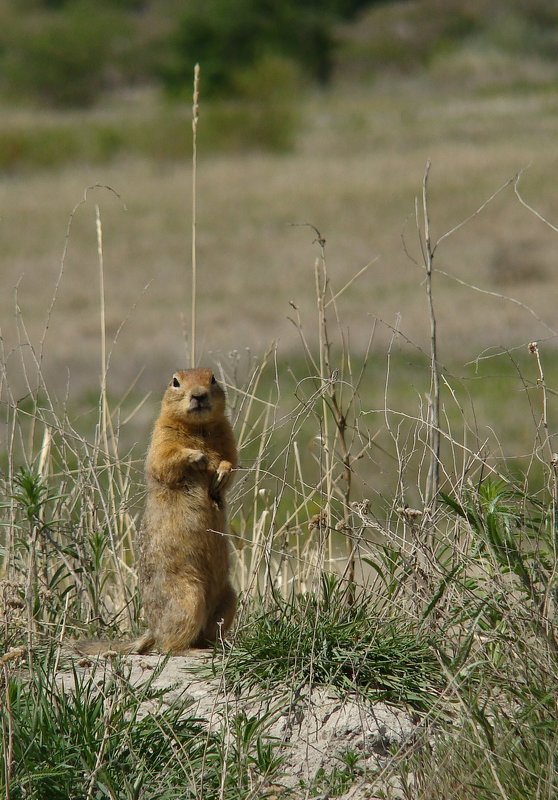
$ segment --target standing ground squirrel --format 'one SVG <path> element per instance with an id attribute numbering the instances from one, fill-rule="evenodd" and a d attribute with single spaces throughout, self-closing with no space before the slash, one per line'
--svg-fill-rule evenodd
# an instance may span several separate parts
<path id="1" fill-rule="evenodd" d="M 213 643 L 231 627 L 236 608 L 236 595 L 230 583 L 225 492 L 238 461 L 236 445 L 231 425 L 226 415 L 225 393 L 210 369 L 180 370 L 175 373 L 163 397 L 160 415 L 156 421 L 146 461 L 147 501 L 139 538 L 139 573 L 143 607 L 149 630 L 134 643 L 80 642 L 76 646 L 80 652 L 91 654 L 110 650 L 144 653 L 154 647 L 164 652 L 180 654 L 192 647 L 202 647 Z"/>

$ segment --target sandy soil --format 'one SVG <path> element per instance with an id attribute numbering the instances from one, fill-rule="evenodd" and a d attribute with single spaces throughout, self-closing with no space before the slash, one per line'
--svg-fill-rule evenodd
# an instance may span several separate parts
<path id="1" fill-rule="evenodd" d="M 359 776 L 343 798 L 355 800 L 372 800 L 376 792 L 391 786 L 393 799 L 398 797 L 397 782 L 390 774 L 390 765 L 423 737 L 426 730 L 418 715 L 382 703 L 370 704 L 355 696 L 348 696 L 342 700 L 328 687 L 319 687 L 295 697 L 285 688 L 283 696 L 277 694 L 264 700 L 252 698 L 239 698 L 226 691 L 220 678 L 208 680 L 199 676 L 200 664 L 208 658 L 198 652 L 194 656 L 170 657 L 152 687 L 168 689 L 162 702 L 153 702 L 145 709 L 145 713 L 156 714 L 167 704 L 180 699 L 189 701 L 188 713 L 205 721 L 209 729 L 220 729 L 241 712 L 256 717 L 273 713 L 273 720 L 266 733 L 280 743 L 286 760 L 273 789 L 278 797 L 288 789 L 300 789 L 301 783 L 308 786 L 321 768 L 327 773 L 341 766 L 340 756 L 348 750 L 358 752 Z M 125 663 L 131 668 L 130 681 L 132 685 L 144 681 L 149 672 L 160 663 L 160 656 L 128 656 Z M 111 669 L 111 661 L 94 660 L 88 663 L 81 660 L 75 665 L 79 673 L 95 669 Z M 68 674 L 61 673 L 60 677 L 68 686 Z"/>

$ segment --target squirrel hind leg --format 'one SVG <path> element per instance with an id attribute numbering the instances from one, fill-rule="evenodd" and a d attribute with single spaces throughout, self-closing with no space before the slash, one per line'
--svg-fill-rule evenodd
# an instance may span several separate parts
<path id="1" fill-rule="evenodd" d="M 153 632 L 158 648 L 163 652 L 179 655 L 186 653 L 199 638 L 200 634 L 207 622 L 207 608 L 203 588 L 195 585 L 186 585 L 179 596 L 174 598 L 166 607 L 163 615 L 154 628 Z"/>
<path id="2" fill-rule="evenodd" d="M 205 647 L 212 646 L 217 642 L 224 638 L 226 634 L 231 627 L 233 622 L 237 607 L 237 597 L 235 592 L 231 585 L 227 584 L 222 593 L 217 606 L 215 610 L 204 627 L 194 645 L 196 647 Z"/>

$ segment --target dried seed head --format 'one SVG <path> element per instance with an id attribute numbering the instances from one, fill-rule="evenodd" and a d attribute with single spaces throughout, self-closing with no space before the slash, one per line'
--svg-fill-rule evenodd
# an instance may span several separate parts
<path id="1" fill-rule="evenodd" d="M 314 530 L 320 530 L 326 527 L 327 523 L 326 513 L 321 512 L 311 517 L 308 523 L 308 529 L 310 533 Z"/>
<path id="2" fill-rule="evenodd" d="M 535 341 L 528 343 L 528 350 L 530 354 L 537 354 L 538 352 L 538 343 Z"/>
<path id="3" fill-rule="evenodd" d="M 399 514 L 407 520 L 412 522 L 423 515 L 423 513 L 421 510 L 415 509 L 408 507 L 398 507 L 396 510 Z"/>
<path id="4" fill-rule="evenodd" d="M 353 511 L 362 516 L 369 514 L 371 510 L 371 506 L 369 498 L 365 498 L 359 502 L 355 501 L 351 503 L 351 507 Z"/>

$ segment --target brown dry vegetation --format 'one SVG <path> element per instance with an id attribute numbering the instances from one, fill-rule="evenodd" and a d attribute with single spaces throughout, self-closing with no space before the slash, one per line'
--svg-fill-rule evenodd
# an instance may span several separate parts
<path id="1" fill-rule="evenodd" d="M 273 388 L 273 370 L 265 372 L 259 394 L 279 401 L 280 415 L 294 409 L 296 381 L 308 377 L 298 330 L 291 320 L 300 314 L 304 333 L 312 344 L 317 338 L 314 262 L 319 253 L 312 224 L 325 236 L 328 271 L 333 291 L 341 291 L 364 266 L 370 265 L 340 296 L 337 307 L 356 373 L 372 335 L 371 356 L 359 393 L 366 431 L 375 440 L 372 459 L 365 459 L 353 488 L 356 497 L 390 498 L 398 481 L 398 459 L 388 456 L 392 443 L 384 421 L 386 406 L 412 419 L 429 392 L 429 323 L 416 214 L 426 160 L 430 158 L 429 207 L 433 241 L 469 217 L 506 182 L 510 182 L 480 213 L 442 242 L 436 253 L 434 283 L 439 357 L 453 388 L 442 393 L 444 427 L 467 430 L 468 445 L 527 474 L 534 468 L 531 455 L 540 420 L 538 373 L 526 350 L 528 341 L 543 341 L 547 385 L 556 386 L 555 305 L 558 277 L 553 261 L 558 235 L 521 204 L 514 192 L 514 176 L 524 168 L 518 190 L 546 219 L 556 222 L 554 175 L 558 166 L 554 144 L 558 96 L 546 88 L 506 89 L 486 95 L 473 84 L 435 81 L 424 75 L 420 78 L 384 78 L 368 88 L 340 85 L 333 92 L 307 94 L 298 145 L 292 153 L 210 153 L 205 146 L 203 102 L 199 130 L 197 257 L 197 352 L 200 362 L 223 362 L 231 375 L 230 351 L 240 358 L 240 384 L 250 370 L 250 354 L 259 359 L 276 340 L 280 389 Z M 36 369 L 27 336 L 40 356 L 44 380 L 50 395 L 68 399 L 70 417 L 90 436 L 102 373 L 100 291 L 95 205 L 99 203 L 102 226 L 107 347 L 110 353 L 107 384 L 113 410 L 131 387 L 121 420 L 140 406 L 120 430 L 121 453 L 136 443 L 137 470 L 168 374 L 190 362 L 191 164 L 121 157 L 103 166 L 82 165 L 7 176 L 0 188 L 3 291 L 0 312 L 7 385 L 16 401 L 35 389 L 25 378 Z M 275 455 L 288 445 L 288 433 L 279 425 L 269 446 Z M 312 428 L 303 434 L 302 460 L 312 460 Z M 258 463 L 258 454 L 249 448 L 242 456 L 245 464 Z M 236 414 L 242 419 L 242 395 L 233 394 Z M 83 126 L 96 119 L 97 111 L 82 114 Z M 96 184 L 113 187 L 91 189 L 81 205 L 86 187 Z M 152 97 L 139 100 L 150 111 Z"/>
<path id="2" fill-rule="evenodd" d="M 404 249 L 420 261 L 414 209 L 427 157 L 432 161 L 430 208 L 434 236 L 439 236 L 468 216 L 501 185 L 528 166 L 520 185 L 523 195 L 548 218 L 555 221 L 555 133 L 558 114 L 558 94 L 534 91 L 487 97 L 436 91 L 434 86 L 398 81 L 364 90 L 315 95 L 306 100 L 305 127 L 293 154 L 203 155 L 203 110 L 199 133 L 201 154 L 198 191 L 199 335 L 204 355 L 249 347 L 259 353 L 276 338 L 286 359 L 298 345 L 298 335 L 287 320 L 292 300 L 307 314 L 313 305 L 312 268 L 316 253 L 311 229 L 290 224 L 313 223 L 327 239 L 327 256 L 332 280 L 339 289 L 368 262 L 371 267 L 343 296 L 342 310 L 350 310 L 352 344 L 357 351 L 365 346 L 375 317 L 386 322 L 376 330 L 376 347 L 381 351 L 398 312 L 403 333 L 417 344 L 426 344 L 427 333 L 422 270 L 414 265 Z M 40 339 L 59 273 L 68 217 L 88 185 L 109 184 L 122 198 L 100 188 L 90 192 L 73 219 L 63 272 L 45 346 L 47 381 L 60 391 L 69 373 L 74 392 L 92 387 L 98 371 L 99 303 L 95 203 L 100 203 L 103 232 L 108 336 L 114 338 L 122 321 L 127 320 L 113 353 L 109 381 L 112 390 L 121 391 L 143 370 L 142 387 L 158 385 L 167 373 L 187 360 L 183 331 L 188 328 L 191 170 L 187 163 L 163 164 L 123 158 L 105 167 L 66 167 L 60 171 L 8 176 L 0 188 L 3 290 L 1 301 L 2 334 L 7 351 L 17 347 L 14 313 L 15 296 L 33 343 Z M 554 265 L 556 235 L 520 205 L 511 185 L 467 226 L 442 243 L 435 266 L 488 292 L 503 292 L 532 307 L 552 328 L 558 277 Z M 550 333 L 518 304 L 481 294 L 440 275 L 435 281 L 442 357 L 473 358 L 486 347 L 516 347 Z M 14 379 L 17 384 L 18 358 L 13 358 Z"/>

